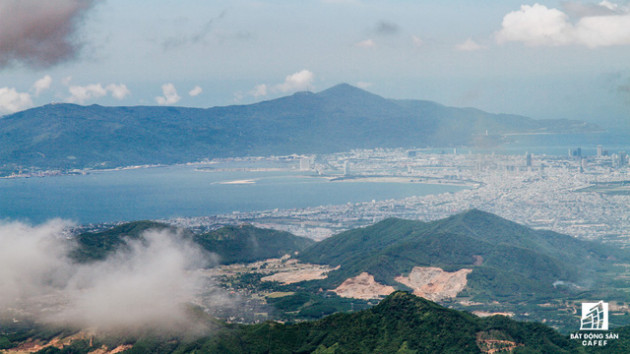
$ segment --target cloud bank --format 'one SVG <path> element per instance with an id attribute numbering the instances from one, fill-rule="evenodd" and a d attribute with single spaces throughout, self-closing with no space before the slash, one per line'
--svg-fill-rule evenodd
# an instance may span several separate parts
<path id="1" fill-rule="evenodd" d="M 520 10 L 508 13 L 503 19 L 501 30 L 495 34 L 498 43 L 519 42 L 532 46 L 547 46 L 580 45 L 592 48 L 607 46 L 630 45 L 630 11 L 620 8 L 615 4 L 604 1 L 595 7 L 589 7 L 569 6 L 573 13 L 583 15 L 573 24 L 568 14 L 560 10 L 551 8 L 538 4 L 521 6 Z"/>
<path id="2" fill-rule="evenodd" d="M 95 84 L 89 84 L 84 86 L 76 85 L 69 86 L 68 90 L 71 96 L 67 98 L 67 101 L 71 103 L 78 103 L 82 104 L 89 100 L 99 98 L 106 96 L 110 93 L 112 97 L 121 100 L 131 94 L 131 93 L 125 84 L 111 84 L 104 86 L 100 83 Z"/>
<path id="3" fill-rule="evenodd" d="M 179 96 L 175 87 L 172 83 L 167 83 L 162 85 L 163 96 L 154 97 L 156 101 L 159 105 L 172 105 L 180 101 L 181 96 Z"/>
<path id="4" fill-rule="evenodd" d="M 361 48 L 372 48 L 376 46 L 376 42 L 374 40 L 370 39 L 368 39 L 355 43 L 355 46 Z"/>
<path id="5" fill-rule="evenodd" d="M 271 93 L 288 93 L 302 91 L 306 91 L 312 89 L 312 85 L 315 77 L 314 73 L 306 69 L 300 71 L 286 76 L 284 82 L 275 85 L 261 84 L 255 86 L 254 89 L 248 93 L 256 98 L 265 96 Z"/>
<path id="6" fill-rule="evenodd" d="M 33 105 L 32 95 L 28 92 L 19 92 L 16 88 L 8 87 L 0 87 L 0 114 L 7 113 L 14 113 L 32 107 Z M 52 78 L 48 75 L 45 76 L 37 80 L 32 86 L 30 91 L 34 92 L 34 96 L 39 96 L 44 91 L 48 90 L 52 83 Z"/>
<path id="7" fill-rule="evenodd" d="M 29 67 L 40 68 L 49 67 L 75 58 L 78 54 L 81 46 L 77 33 L 77 29 L 86 11 L 92 7 L 96 0 L 0 0 L 0 68 L 19 63 Z"/>
<path id="8" fill-rule="evenodd" d="M 201 94 L 203 91 L 202 87 L 201 87 L 197 85 L 192 89 L 189 91 L 189 95 L 193 97 L 195 97 Z"/>
<path id="9" fill-rule="evenodd" d="M 456 44 L 456 49 L 460 51 L 466 51 L 470 52 L 471 51 L 475 51 L 483 49 L 484 47 L 473 40 L 473 39 L 469 38 L 464 42 L 457 45 Z"/>
<path id="10" fill-rule="evenodd" d="M 288 92 L 303 91 L 308 90 L 311 86 L 314 79 L 314 74 L 310 71 L 305 69 L 290 75 L 286 77 L 284 82 L 280 84 L 275 86 L 276 90 L 284 93 Z"/>
<path id="11" fill-rule="evenodd" d="M 39 96 L 42 92 L 49 89 L 52 83 L 52 77 L 49 75 L 45 75 L 45 76 L 38 80 L 33 84 L 33 88 L 35 91 L 35 96 Z"/>
<path id="12" fill-rule="evenodd" d="M 33 105 L 32 99 L 30 94 L 26 92 L 18 92 L 15 88 L 3 87 L 0 90 L 0 113 L 12 113 L 26 109 L 32 107 Z"/>
<path id="13" fill-rule="evenodd" d="M 103 261 L 86 264 L 74 264 L 67 256 L 73 245 L 67 238 L 68 223 L 59 220 L 55 220 L 35 227 L 16 222 L 0 224 L 0 285 L 0 313 L 13 309 L 9 315 L 26 314 L 41 322 L 63 323 L 104 331 L 131 331 L 144 328 L 175 330 L 187 323 L 186 313 L 182 304 L 193 302 L 204 280 L 197 270 L 208 264 L 208 259 L 197 246 L 184 240 L 181 236 L 168 231 L 148 231 L 143 236 L 144 240 L 129 241 L 127 249 L 119 251 Z"/>

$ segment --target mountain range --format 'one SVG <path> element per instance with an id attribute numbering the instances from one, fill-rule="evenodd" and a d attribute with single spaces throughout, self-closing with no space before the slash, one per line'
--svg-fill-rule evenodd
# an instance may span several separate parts
<path id="1" fill-rule="evenodd" d="M 302 262 L 330 266 L 331 270 L 325 279 L 310 281 L 301 285 L 308 289 L 334 289 L 347 280 L 366 272 L 377 283 L 404 290 L 412 290 L 399 279 L 413 272 L 414 268 L 438 268 L 445 272 L 469 271 L 464 294 L 475 301 L 534 299 L 566 296 L 569 290 L 587 291 L 594 279 L 599 278 L 616 263 L 630 263 L 630 256 L 623 250 L 611 248 L 599 243 L 580 240 L 573 237 L 546 230 L 535 230 L 481 210 L 473 209 L 444 219 L 428 222 L 390 218 L 369 226 L 343 232 L 318 242 L 286 232 L 259 228 L 250 225 L 226 226 L 207 233 L 195 234 L 186 230 L 179 230 L 182 237 L 219 256 L 219 264 L 245 263 L 280 257 L 288 253 Z M 104 259 L 116 250 L 126 247 L 127 241 L 142 238 L 146 230 L 175 229 L 167 224 L 147 221 L 138 221 L 120 225 L 104 231 L 83 233 L 75 236 L 77 246 L 70 256 L 77 262 L 90 262 Z"/>
<path id="2" fill-rule="evenodd" d="M 250 225 L 226 226 L 210 232 L 197 234 L 187 230 L 178 230 L 182 237 L 217 255 L 219 264 L 246 263 L 281 257 L 287 254 L 302 264 L 323 266 L 329 269 L 324 278 L 304 279 L 287 284 L 262 281 L 263 274 L 244 274 L 242 284 L 287 293 L 283 297 L 267 299 L 267 303 L 281 313 L 294 313 L 289 318 L 315 318 L 355 306 L 343 299 L 363 299 L 355 304 L 359 308 L 368 301 L 398 290 L 404 290 L 463 309 L 502 312 L 514 312 L 519 319 L 548 319 L 560 328 L 571 326 L 575 320 L 564 310 L 551 313 L 538 305 L 553 302 L 555 307 L 564 308 L 571 305 L 562 301 L 595 298 L 603 298 L 630 301 L 619 274 L 624 264 L 630 263 L 630 256 L 625 250 L 613 248 L 601 243 L 580 240 L 570 236 L 544 230 L 535 230 L 480 210 L 473 209 L 441 220 L 426 222 L 390 218 L 369 226 L 346 231 L 317 242 L 285 232 L 258 228 Z M 82 233 L 74 237 L 77 245 L 70 257 L 82 263 L 102 260 L 115 251 L 126 247 L 129 240 L 142 238 L 146 230 L 173 228 L 163 223 L 140 221 L 120 225 L 106 231 Z M 614 316 L 612 320 L 617 326 L 626 323 L 626 316 Z"/>
<path id="3" fill-rule="evenodd" d="M 196 108 L 154 106 L 108 107 L 96 105 L 52 104 L 30 109 L 0 118 L 0 173 L 7 174 L 23 171 L 105 168 L 149 164 L 167 164 L 197 161 L 208 158 L 324 153 L 344 151 L 356 148 L 448 146 L 497 144 L 504 134 L 519 133 L 587 132 L 600 129 L 594 125 L 580 121 L 558 120 L 536 120 L 518 115 L 494 114 L 471 108 L 455 108 L 428 101 L 387 99 L 346 84 L 341 84 L 317 93 L 301 92 L 285 97 L 248 105 L 237 105 L 204 109 Z"/>

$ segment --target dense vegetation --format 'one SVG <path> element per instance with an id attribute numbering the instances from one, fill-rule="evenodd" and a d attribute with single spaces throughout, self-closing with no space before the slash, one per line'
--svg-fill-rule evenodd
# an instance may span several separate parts
<path id="1" fill-rule="evenodd" d="M 341 267 L 336 271 L 329 273 L 329 277 L 315 285 L 333 289 L 346 279 L 364 272 L 374 275 L 376 281 L 401 288 L 394 278 L 399 275 L 409 273 L 414 266 L 433 266 L 452 272 L 466 267 L 474 270 L 468 277 L 468 295 L 474 295 L 479 300 L 489 300 L 560 295 L 560 291 L 552 284 L 558 280 L 577 283 L 589 273 L 598 269 L 609 259 L 629 258 L 620 252 L 606 248 L 596 243 L 582 241 L 569 236 L 547 231 L 537 231 L 479 210 L 472 210 L 448 218 L 428 223 L 395 219 L 388 219 L 369 227 L 351 230 L 322 241 L 306 250 L 298 256 L 302 261 Z"/>
<path id="2" fill-rule="evenodd" d="M 286 254 L 291 254 L 297 251 L 301 251 L 314 243 L 311 239 L 296 236 L 291 233 L 268 229 L 263 229 L 248 225 L 243 225 L 239 226 L 226 226 L 222 228 L 206 234 L 192 236 L 194 241 L 205 249 L 220 255 L 220 264 L 225 264 L 251 262 L 272 258 L 280 257 Z"/>
<path id="3" fill-rule="evenodd" d="M 183 230 L 178 230 L 166 224 L 148 221 L 135 221 L 137 222 L 126 223 L 101 232 L 86 232 L 76 236 L 77 248 L 71 252 L 71 257 L 78 262 L 87 262 L 106 259 L 107 255 L 117 250 L 126 248 L 128 240 L 141 239 L 146 230 L 162 230 L 167 229 L 178 233 L 183 238 L 191 240 L 205 250 L 214 253 L 219 256 L 219 264 L 225 264 L 251 262 L 285 255 L 300 251 L 314 243 L 314 241 L 285 232 L 268 229 L 257 228 L 251 225 L 231 226 L 226 226 L 205 234 L 195 235 Z"/>
<path id="4" fill-rule="evenodd" d="M 82 233 L 76 236 L 77 247 L 70 254 L 71 258 L 80 263 L 103 260 L 110 254 L 121 248 L 126 248 L 126 242 L 129 240 L 136 240 L 141 238 L 143 233 L 149 230 L 160 230 L 169 229 L 175 232 L 175 229 L 165 224 L 151 221 L 138 221 L 127 223 L 99 232 L 88 232 Z"/>
<path id="5" fill-rule="evenodd" d="M 365 271 L 374 275 L 377 281 L 404 288 L 392 278 L 408 272 L 415 266 L 437 266 L 449 271 L 472 267 L 467 288 L 459 295 L 486 303 L 480 309 L 487 311 L 510 309 L 516 313 L 530 313 L 528 320 L 544 319 L 566 332 L 579 329 L 579 319 L 569 309 L 584 299 L 618 299 L 623 306 L 625 282 L 612 277 L 616 272 L 626 272 L 623 264 L 629 260 L 622 250 L 610 250 L 600 244 L 582 241 L 553 232 L 533 230 L 485 212 L 472 210 L 442 220 L 427 222 L 388 219 L 371 226 L 348 231 L 318 243 L 283 232 L 256 228 L 250 225 L 229 226 L 204 234 L 195 234 L 160 223 L 145 221 L 123 224 L 106 231 L 80 234 L 75 237 L 78 247 L 71 255 L 78 263 L 105 259 L 109 253 L 127 247 L 127 240 L 141 240 L 148 229 L 171 230 L 181 237 L 221 256 L 223 263 L 249 262 L 301 251 L 298 257 L 307 262 L 342 266 L 326 279 L 285 285 L 260 281 L 263 274 L 245 272 L 228 281 L 232 290 L 266 294 L 267 306 L 283 315 L 277 317 L 288 321 L 319 320 L 292 324 L 269 322 L 252 325 L 225 324 L 212 318 L 200 308 L 190 305 L 194 323 L 201 323 L 212 330 L 209 336 L 165 335 L 145 331 L 138 335 L 120 334 L 87 339 L 78 337 L 62 349 L 47 346 L 41 353 L 86 353 L 104 346 L 132 345 L 131 353 L 211 352 L 346 353 L 380 352 L 417 353 L 474 353 L 499 349 L 513 349 L 515 353 L 549 352 L 554 353 L 627 352 L 630 347 L 630 327 L 619 327 L 628 323 L 628 315 L 613 313 L 609 321 L 621 337 L 603 348 L 589 349 L 542 324 L 531 322 L 520 322 L 501 316 L 478 318 L 468 313 L 446 308 L 403 292 L 397 292 L 380 302 L 342 298 L 327 291 L 344 280 Z M 14 348 L 27 341 L 41 343 L 76 333 L 77 329 L 51 327 L 23 320 L 16 322 L 10 319 L 0 324 L 0 349 Z M 606 280 L 608 288 L 597 285 L 591 290 L 563 285 L 555 288 L 552 283 L 559 279 L 578 282 L 588 271 L 595 272 L 593 279 Z M 611 295 L 611 291 L 618 288 L 619 294 Z M 460 306 L 453 300 L 448 306 Z M 565 302 L 567 307 L 555 306 Z"/>
<path id="6" fill-rule="evenodd" d="M 218 325 L 211 319 L 206 319 L 213 329 L 210 335 L 194 338 L 184 335 L 172 336 L 145 334 L 134 338 L 125 336 L 92 338 L 92 340 L 78 340 L 70 346 L 60 349 L 49 347 L 40 353 L 86 353 L 105 345 L 111 348 L 121 344 L 133 345 L 126 353 L 359 353 L 478 353 L 501 349 L 512 349 L 514 353 L 619 353 L 627 349 L 630 342 L 630 330 L 626 327 L 614 331 L 621 334 L 619 340 L 613 341 L 606 347 L 593 349 L 582 346 L 580 341 L 571 339 L 542 324 L 518 322 L 502 316 L 480 318 L 467 313 L 445 308 L 427 300 L 402 292 L 396 292 L 385 299 L 376 307 L 358 312 L 336 314 L 317 321 L 288 324 L 270 322 L 254 325 Z M 16 330 L 13 334 L 0 333 L 0 343 L 16 345 L 28 338 L 36 337 L 32 332 Z M 38 338 L 49 339 L 62 333 L 49 330 L 47 334 L 41 334 Z"/>
<path id="7" fill-rule="evenodd" d="M 519 116 L 491 114 L 477 110 L 446 107 L 432 102 L 389 100 L 343 83 L 320 93 L 301 92 L 294 95 L 250 105 L 221 107 L 205 109 L 174 107 L 125 107 L 81 106 L 70 104 L 54 104 L 31 109 L 0 118 L 0 174 L 41 169 L 108 168 L 122 166 L 148 164 L 170 164 L 219 157 L 282 155 L 297 153 L 325 153 L 345 151 L 355 148 L 437 146 L 492 143 L 504 133 L 513 132 L 593 131 L 597 128 L 582 122 L 558 120 L 541 121 Z"/>

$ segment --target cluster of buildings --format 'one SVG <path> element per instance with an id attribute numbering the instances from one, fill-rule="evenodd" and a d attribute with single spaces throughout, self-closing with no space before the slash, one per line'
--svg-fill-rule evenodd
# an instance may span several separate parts
<path id="1" fill-rule="evenodd" d="M 599 146 L 596 155 L 586 157 L 580 148 L 571 149 L 569 156 L 551 156 L 528 153 L 515 155 L 449 151 L 386 149 L 360 150 L 321 156 L 303 156 L 295 169 L 326 177 L 375 179 L 397 177 L 396 183 L 412 183 L 447 184 L 461 187 L 452 192 L 387 200 L 371 200 L 367 202 L 284 210 L 273 210 L 181 219 L 171 221 L 189 227 L 208 227 L 212 225 L 247 222 L 260 226 L 285 230 L 315 239 L 322 239 L 343 230 L 363 226 L 391 217 L 430 221 L 475 208 L 487 211 L 534 228 L 547 229 L 585 239 L 596 239 L 624 244 L 630 242 L 630 187 L 620 187 L 612 191 L 599 191 L 592 187 L 630 180 L 628 157 L 624 152 L 608 154 Z"/>

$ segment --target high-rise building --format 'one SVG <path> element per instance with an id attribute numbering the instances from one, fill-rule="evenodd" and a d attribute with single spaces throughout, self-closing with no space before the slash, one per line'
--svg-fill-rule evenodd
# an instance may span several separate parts
<path id="1" fill-rule="evenodd" d="M 575 149 L 570 149 L 569 147 L 568 154 L 569 158 L 578 158 L 582 157 L 582 151 L 581 147 L 579 147 Z"/>
<path id="2" fill-rule="evenodd" d="M 602 157 L 603 155 L 603 149 L 602 145 L 598 145 L 597 148 L 597 157 Z"/>
<path id="3" fill-rule="evenodd" d="M 583 158 L 581 160 L 580 172 L 584 172 L 587 168 L 587 160 Z"/>
<path id="4" fill-rule="evenodd" d="M 532 154 L 528 152 L 527 151 L 525 156 L 526 160 L 526 165 L 527 167 L 531 167 L 532 165 Z"/>
<path id="5" fill-rule="evenodd" d="M 311 161 L 310 157 L 302 157 L 300 160 L 300 171 L 307 171 L 311 169 Z"/>

